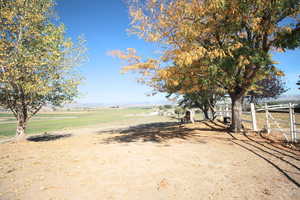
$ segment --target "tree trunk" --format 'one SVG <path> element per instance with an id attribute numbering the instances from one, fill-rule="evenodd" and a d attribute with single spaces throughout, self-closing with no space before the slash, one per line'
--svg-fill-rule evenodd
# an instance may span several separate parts
<path id="1" fill-rule="evenodd" d="M 212 120 L 214 121 L 217 117 L 215 110 L 211 110 L 212 116 Z"/>
<path id="2" fill-rule="evenodd" d="M 211 115 L 211 120 L 215 120 L 217 116 L 216 117 L 216 113 L 214 107 L 215 106 L 210 106 L 209 111 L 210 109 Z"/>
<path id="3" fill-rule="evenodd" d="M 16 141 L 24 141 L 25 139 L 26 122 L 26 120 L 22 119 L 18 119 L 18 122 L 16 130 Z"/>
<path id="4" fill-rule="evenodd" d="M 215 101 L 214 97 L 215 99 L 214 94 L 212 98 L 208 100 L 209 109 L 211 113 L 211 120 L 215 120 L 217 116 L 216 117 L 215 106 Z"/>
<path id="5" fill-rule="evenodd" d="M 204 118 L 205 120 L 209 120 L 210 119 L 209 116 L 208 109 L 203 109 L 205 110 L 202 110 L 204 114 Z"/>
<path id="6" fill-rule="evenodd" d="M 231 131 L 236 132 L 234 133 L 241 132 L 243 128 L 242 127 L 242 102 L 243 96 L 241 95 L 230 95 L 232 103 L 232 111 L 231 128 L 230 126 Z"/>
<path id="7" fill-rule="evenodd" d="M 199 106 L 197 107 L 201 109 L 200 110 L 203 112 L 204 118 L 204 120 L 209 120 L 209 115 L 208 111 L 209 113 L 209 108 L 206 106 L 204 105 Z"/>

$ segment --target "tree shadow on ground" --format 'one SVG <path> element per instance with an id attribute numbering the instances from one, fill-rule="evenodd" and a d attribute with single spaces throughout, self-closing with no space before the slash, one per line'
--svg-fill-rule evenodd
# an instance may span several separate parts
<path id="1" fill-rule="evenodd" d="M 115 136 L 105 139 L 103 143 L 112 143 L 117 142 L 121 143 L 138 142 L 136 141 L 143 142 L 153 142 L 160 143 L 165 142 L 172 139 L 179 139 L 186 140 L 192 138 L 190 137 L 195 137 L 193 131 L 198 130 L 197 128 L 188 128 L 181 124 L 176 122 L 164 122 L 160 123 L 155 123 L 143 124 L 135 126 L 130 127 L 127 129 L 119 131 L 117 136 Z M 100 131 L 99 134 L 103 134 Z"/>
<path id="2" fill-rule="evenodd" d="M 293 151 L 288 150 L 288 145 L 290 144 L 285 141 L 276 141 L 272 139 L 267 137 L 267 135 L 263 134 L 260 132 L 259 134 L 261 138 L 268 142 L 268 144 L 269 144 L 274 147 L 277 148 L 278 148 L 289 153 L 296 155 L 298 155 L 293 152 Z M 300 143 L 298 143 L 296 144 L 298 148 L 295 149 L 295 148 L 292 150 L 300 152 L 300 146 L 299 148 Z"/>
<path id="3" fill-rule="evenodd" d="M 44 142 L 56 140 L 64 138 L 70 137 L 73 135 L 71 134 L 44 134 L 42 135 L 32 136 L 27 138 L 28 141 L 37 142 Z"/>
<path id="4" fill-rule="evenodd" d="M 300 166 L 299 168 L 300 160 L 300 154 L 296 154 L 295 152 L 290 151 L 284 151 L 283 149 L 276 146 L 272 145 L 267 141 L 262 141 L 255 137 L 251 137 L 245 133 L 244 134 L 245 139 L 237 138 L 233 133 L 227 132 L 228 135 L 232 138 L 231 142 L 235 144 L 245 150 L 249 152 L 262 159 L 272 166 L 288 179 L 292 183 L 299 188 L 300 186 Z M 290 152 L 290 154 L 286 153 Z"/>
<path id="5" fill-rule="evenodd" d="M 277 170 L 291 182 L 296 186 L 300 188 L 300 156 L 299 152 L 276 146 L 271 143 L 265 138 L 263 138 L 258 135 L 245 133 L 243 134 L 233 134 L 228 131 L 228 126 L 218 122 L 208 121 L 202 121 L 201 123 L 191 126 L 186 127 L 186 125 L 174 122 L 157 123 L 141 124 L 143 125 L 134 126 L 124 130 L 120 130 L 116 132 L 110 132 L 113 136 L 105 139 L 104 139 L 103 143 L 112 143 L 149 142 L 161 143 L 166 142 L 172 139 L 178 139 L 185 140 L 189 142 L 193 142 L 205 144 L 212 141 L 221 141 L 223 144 L 234 145 L 260 158 L 269 164 Z"/>
<path id="6" fill-rule="evenodd" d="M 187 140 L 200 143 L 207 143 L 208 139 L 213 139 L 222 140 L 226 142 L 231 140 L 231 138 L 227 137 L 226 134 L 222 134 L 227 131 L 228 131 L 228 127 L 225 125 L 216 124 L 216 127 L 213 122 L 201 120 L 200 123 L 206 126 L 195 126 L 191 128 L 186 126 L 187 124 L 176 122 L 171 122 L 149 123 L 130 127 L 127 129 L 120 129 L 104 131 L 99 131 L 98 134 L 110 133 L 111 135 L 116 134 L 118 135 L 104 139 L 103 143 L 113 143 L 117 142 L 119 143 L 142 142 L 154 142 L 159 143 L 166 142 L 169 140 L 176 139 Z M 200 132 L 207 132 L 222 133 L 217 135 L 213 134 L 204 135 Z"/>

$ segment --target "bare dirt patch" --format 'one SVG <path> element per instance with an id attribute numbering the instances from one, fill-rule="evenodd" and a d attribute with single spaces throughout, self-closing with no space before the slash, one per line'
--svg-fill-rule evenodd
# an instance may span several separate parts
<path id="1" fill-rule="evenodd" d="M 67 137 L 49 137 L 45 140 L 30 141 L 18 144 L 0 144 L 0 200 L 63 199 L 77 200 L 86 199 L 179 199 L 275 199 L 300 199 L 299 185 L 300 181 L 300 155 L 299 151 L 292 150 L 257 135 L 234 135 L 226 133 L 222 124 L 203 122 L 192 125 L 179 125 L 173 122 L 166 122 L 137 125 L 127 128 L 121 127 L 116 131 L 91 128 L 71 131 Z M 54 135 L 64 135 L 67 133 L 58 133 Z"/>

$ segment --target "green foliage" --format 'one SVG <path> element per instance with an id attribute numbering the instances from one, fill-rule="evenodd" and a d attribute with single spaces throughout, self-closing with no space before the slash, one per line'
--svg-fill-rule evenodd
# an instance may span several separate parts
<path id="1" fill-rule="evenodd" d="M 177 107 L 176 107 L 174 111 L 176 113 L 174 114 L 181 115 L 185 113 L 185 109 L 179 106 Z"/>
<path id="2" fill-rule="evenodd" d="M 83 62 L 85 49 L 84 44 L 85 42 L 83 38 L 79 38 L 78 44 L 74 45 L 70 38 L 65 38 L 65 28 L 63 24 L 53 23 L 53 10 L 55 3 L 53 0 L 11 0 L 13 1 L 0 0 L 0 106 L 11 110 L 15 116 L 23 124 L 46 104 L 51 105 L 58 106 L 66 102 L 70 102 L 78 94 L 77 87 L 82 78 L 74 67 Z"/>
<path id="3" fill-rule="evenodd" d="M 223 94 L 217 93 L 213 90 L 203 90 L 196 92 L 192 93 L 188 93 L 183 95 L 182 99 L 179 100 L 179 105 L 184 107 L 187 108 L 198 108 L 203 112 L 204 116 L 206 119 L 210 119 L 209 112 L 212 114 L 212 119 L 215 119 L 215 104 L 222 98 Z"/>
<path id="4" fill-rule="evenodd" d="M 296 113 L 300 113 L 300 104 L 297 104 L 294 109 L 294 110 Z"/>
<path id="5" fill-rule="evenodd" d="M 164 108 L 166 109 L 170 109 L 174 106 L 170 105 L 164 105 Z"/>
<path id="6" fill-rule="evenodd" d="M 164 106 L 159 106 L 158 109 L 160 110 L 164 110 L 165 109 Z"/>
<path id="7" fill-rule="evenodd" d="M 285 83 L 281 78 L 281 76 L 277 76 L 277 75 L 271 72 L 271 74 L 267 77 L 265 79 L 261 80 L 256 83 L 257 86 L 255 90 L 252 90 L 247 93 L 247 98 L 249 102 L 258 104 L 258 101 L 265 99 L 274 99 L 278 98 L 281 94 L 285 93 L 288 89 L 286 87 Z"/>

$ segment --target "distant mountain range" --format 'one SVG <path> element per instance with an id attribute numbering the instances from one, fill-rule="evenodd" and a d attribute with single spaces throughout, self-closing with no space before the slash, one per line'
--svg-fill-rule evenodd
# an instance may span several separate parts
<path id="1" fill-rule="evenodd" d="M 134 102 L 106 103 L 82 103 L 78 102 L 78 103 L 67 104 L 63 106 L 63 109 L 67 109 L 86 108 L 90 108 L 109 107 L 117 107 L 115 106 L 124 107 L 137 107 L 150 106 L 169 105 L 174 105 L 177 103 L 173 101 L 170 101 L 166 99 L 166 100 L 150 102 L 145 101 L 143 102 Z M 267 101 L 300 101 L 300 94 L 298 95 L 283 95 L 280 97 L 276 99 L 271 99 Z M 46 107 L 48 106 L 44 107 L 44 110 L 51 109 L 53 108 L 51 107 Z M 1 110 L 1 106 L 0 108 Z"/>
<path id="2" fill-rule="evenodd" d="M 292 101 L 295 101 L 300 100 L 300 94 L 296 95 L 283 95 L 273 101 L 290 101 L 288 100 Z"/>
<path id="3" fill-rule="evenodd" d="M 65 105 L 64 108 L 88 108 L 105 107 L 117 106 L 124 107 L 135 107 L 150 106 L 161 105 L 174 104 L 174 102 L 166 100 L 162 100 L 164 101 L 146 102 L 148 101 L 142 102 L 132 102 L 108 103 L 74 103 Z"/>
<path id="4" fill-rule="evenodd" d="M 78 103 L 68 104 L 63 107 L 65 108 L 88 108 L 107 107 L 117 106 L 124 107 L 133 107 L 152 106 L 159 105 L 176 104 L 176 102 L 170 101 L 166 99 L 166 100 L 151 102 L 143 101 L 145 102 L 130 102 L 110 103 Z M 283 95 L 276 99 L 271 99 L 268 101 L 295 101 L 299 100 L 300 102 L 300 94 L 298 95 Z"/>

